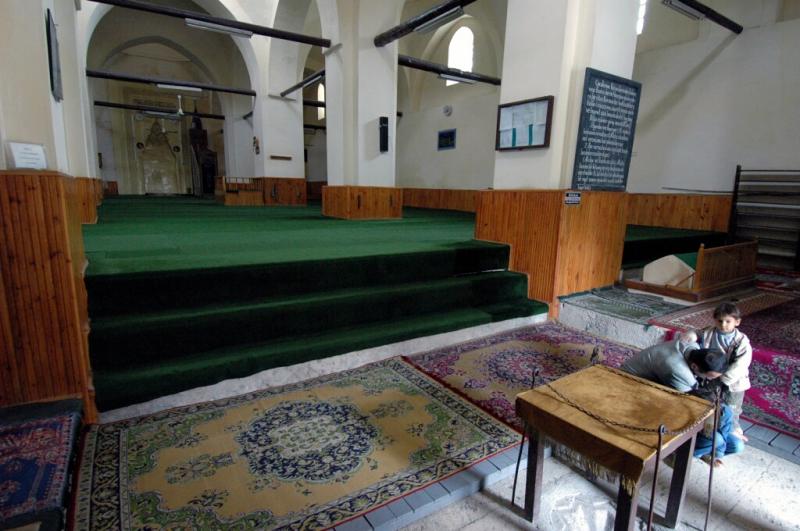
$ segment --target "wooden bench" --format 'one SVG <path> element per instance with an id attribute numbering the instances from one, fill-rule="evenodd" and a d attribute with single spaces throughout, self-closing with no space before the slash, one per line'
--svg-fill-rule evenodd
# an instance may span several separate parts
<path id="1" fill-rule="evenodd" d="M 634 279 L 626 279 L 624 283 L 626 287 L 633 289 L 693 302 L 697 302 L 739 289 L 754 285 L 758 247 L 757 240 L 706 249 L 702 243 L 698 251 L 697 260 L 691 288 L 682 288 L 677 286 L 653 284 Z"/>

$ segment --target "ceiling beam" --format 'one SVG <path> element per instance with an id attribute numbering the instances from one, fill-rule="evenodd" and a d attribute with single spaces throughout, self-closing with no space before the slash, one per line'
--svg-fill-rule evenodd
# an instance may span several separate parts
<path id="1" fill-rule="evenodd" d="M 677 11 L 681 11 L 680 3 L 701 14 L 706 18 L 724 27 L 737 34 L 739 34 L 743 31 L 743 27 L 739 24 L 704 4 L 696 0 L 662 0 L 662 3 Z"/>
<path id="2" fill-rule="evenodd" d="M 132 110 L 144 112 L 150 112 L 177 115 L 177 109 L 167 109 L 151 106 L 129 104 L 125 104 L 103 101 L 95 100 L 93 105 L 103 107 L 127 110 Z M 183 111 L 183 115 L 188 116 L 194 116 L 211 119 L 225 120 L 225 115 L 202 113 L 190 111 Z"/>
<path id="3" fill-rule="evenodd" d="M 439 74 L 460 78 L 467 80 L 497 85 L 501 85 L 501 79 L 499 78 L 471 72 L 467 72 L 457 69 L 450 68 L 444 65 L 423 60 L 404 55 L 398 55 L 398 65 Z"/>
<path id="4" fill-rule="evenodd" d="M 279 96 L 284 97 L 293 92 L 301 88 L 303 88 L 316 82 L 322 80 L 325 76 L 325 71 L 326 70 L 322 69 L 318 71 L 313 73 L 296 84 L 281 92 Z"/>
<path id="5" fill-rule="evenodd" d="M 451 0 L 434 7 L 405 21 L 394 27 L 378 35 L 374 39 L 374 43 L 376 47 L 382 47 L 412 32 L 417 28 L 434 20 L 457 8 L 462 8 L 478 0 Z"/>
<path id="6" fill-rule="evenodd" d="M 203 13 L 154 4 L 137 0 L 90 0 L 95 2 L 125 8 L 148 12 L 176 18 L 196 20 L 224 27 L 269 37 L 312 45 L 327 48 L 331 46 L 331 41 L 327 39 L 290 32 L 253 24 L 211 16 Z"/>
<path id="7" fill-rule="evenodd" d="M 256 92 L 252 90 L 189 81 L 159 78 L 126 74 L 121 74 L 105 71 L 100 71 L 87 69 L 86 72 L 87 77 L 146 84 L 156 85 L 160 84 L 165 85 L 179 86 L 196 88 L 204 90 L 237 94 L 251 96 L 256 96 Z"/>

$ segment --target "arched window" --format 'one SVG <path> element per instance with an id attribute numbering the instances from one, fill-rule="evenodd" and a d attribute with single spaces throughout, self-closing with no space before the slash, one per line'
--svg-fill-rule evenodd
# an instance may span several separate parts
<path id="1" fill-rule="evenodd" d="M 325 87 L 323 83 L 319 83 L 317 91 L 317 100 L 321 102 L 325 102 Z M 319 121 L 325 119 L 325 107 L 317 107 L 317 117 Z"/>
<path id="2" fill-rule="evenodd" d="M 468 27 L 462 26 L 454 34 L 449 44 L 448 51 L 448 59 L 447 64 L 449 68 L 455 68 L 467 72 L 472 72 L 473 67 L 474 47 L 474 34 Z M 450 80 L 446 80 L 446 87 L 458 83 L 457 81 Z"/>

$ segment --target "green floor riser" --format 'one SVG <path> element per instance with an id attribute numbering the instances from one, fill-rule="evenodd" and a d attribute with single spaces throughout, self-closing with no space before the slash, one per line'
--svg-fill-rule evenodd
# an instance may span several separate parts
<path id="1" fill-rule="evenodd" d="M 509 247 L 473 240 L 474 218 L 473 214 L 405 209 L 403 220 L 351 222 L 321 217 L 318 207 L 232 208 L 193 198 L 135 198 L 108 199 L 101 209 L 99 224 L 83 229 L 90 265 L 86 279 L 92 323 L 90 349 L 98 406 L 106 410 L 268 369 L 485 323 L 546 312 L 547 305 L 526 299 L 526 277 L 507 271 Z"/>

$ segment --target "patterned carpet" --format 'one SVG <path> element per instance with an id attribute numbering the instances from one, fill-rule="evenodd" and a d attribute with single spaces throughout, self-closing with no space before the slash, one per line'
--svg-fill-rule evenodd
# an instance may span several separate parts
<path id="1" fill-rule="evenodd" d="M 517 433 L 397 358 L 292 385 L 168 411 L 131 420 L 93 427 L 88 434 L 79 480 L 74 527 L 78 529 L 314 529 L 334 526 L 465 468 L 519 442 Z"/>
<path id="2" fill-rule="evenodd" d="M 748 419 L 800 438 L 800 358 L 755 347 L 753 362 L 750 367 L 750 378 L 753 387 L 746 393 L 743 408 L 743 416 Z"/>
<path id="3" fill-rule="evenodd" d="M 561 298 L 562 302 L 626 320 L 645 325 L 653 318 L 678 311 L 683 306 L 665 301 L 659 297 L 627 292 L 627 289 L 616 287 L 606 287 Z"/>
<path id="4" fill-rule="evenodd" d="M 532 372 L 534 368 L 540 369 L 537 386 L 576 371 L 588 365 L 594 349 L 598 349 L 599 361 L 616 368 L 635 352 L 633 348 L 611 342 L 586 333 L 565 327 L 557 323 L 548 322 L 412 356 L 407 359 L 421 370 L 462 394 L 500 419 L 520 430 L 521 426 L 514 409 L 514 402 L 517 394 L 532 387 Z"/>
<path id="5" fill-rule="evenodd" d="M 680 311 L 652 319 L 651 324 L 675 330 L 703 329 L 714 325 L 713 316 L 714 309 L 723 301 L 717 300 L 712 302 L 702 303 Z M 796 297 L 791 294 L 760 290 L 755 290 L 734 297 L 728 300 L 737 304 L 743 316 L 748 316 L 765 309 L 773 307 L 794 299 Z M 748 319 L 744 318 L 742 323 L 746 323 Z"/>
<path id="6" fill-rule="evenodd" d="M 37 513 L 52 509 L 59 510 L 64 504 L 69 479 L 68 470 L 75 434 L 80 422 L 78 414 L 63 414 L 55 416 L 0 425 L 0 522 L 28 513 Z"/>
<path id="7" fill-rule="evenodd" d="M 800 272 L 794 271 L 787 271 L 764 269 L 758 269 L 756 276 L 756 285 L 761 288 L 788 292 L 800 295 Z"/>
<path id="8" fill-rule="evenodd" d="M 800 357 L 800 299 L 791 299 L 783 303 L 757 312 L 743 318 L 739 329 L 749 337 L 751 344 L 760 348 Z"/>

